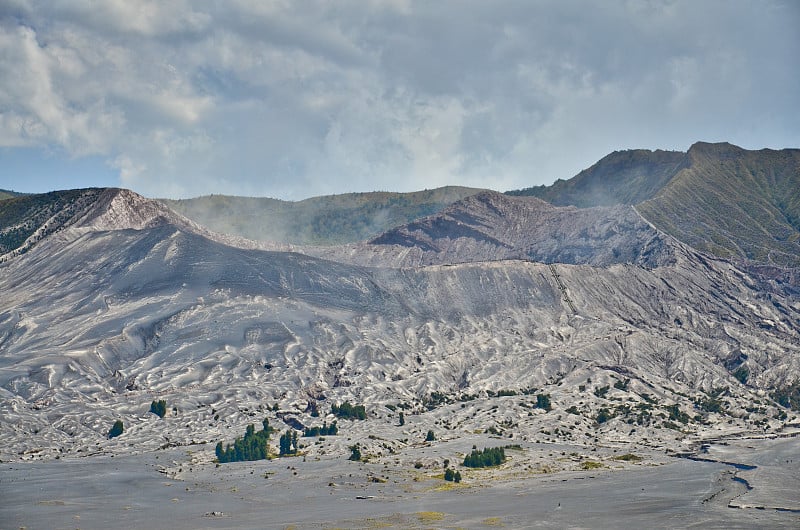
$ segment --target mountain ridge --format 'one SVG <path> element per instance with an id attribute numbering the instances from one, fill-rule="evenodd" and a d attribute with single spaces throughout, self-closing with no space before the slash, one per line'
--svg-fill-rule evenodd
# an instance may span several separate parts
<path id="1" fill-rule="evenodd" d="M 328 248 L 312 247 L 297 247 L 298 251 L 334 260 L 373 266 L 408 267 L 516 259 L 545 263 L 586 264 L 594 266 L 608 266 L 616 263 L 635 264 L 652 268 L 673 262 L 670 244 L 629 206 L 598 207 L 594 208 L 558 207 L 536 198 L 512 197 L 497 192 L 485 191 L 457 201 L 440 212 L 392 229 L 368 241 Z"/>
<path id="2" fill-rule="evenodd" d="M 261 242 L 300 245 L 315 244 L 330 245 L 358 241 L 378 234 L 387 229 L 436 212 L 455 201 L 482 190 L 448 185 L 447 187 L 408 193 L 385 192 L 351 193 L 308 198 L 301 201 L 283 201 L 278 199 L 216 195 L 182 200 L 158 199 L 170 208 L 216 232 L 229 234 Z"/>
<path id="3" fill-rule="evenodd" d="M 695 142 L 686 153 L 642 150 L 615 152 L 568 181 L 558 181 L 552 185 L 509 192 L 513 195 L 531 195 L 544 198 L 555 204 L 587 207 L 612 204 L 632 204 L 642 216 L 661 230 L 698 249 L 721 257 L 780 267 L 800 267 L 800 149 L 750 151 L 728 143 Z M 610 191 L 597 192 L 610 184 Z"/>

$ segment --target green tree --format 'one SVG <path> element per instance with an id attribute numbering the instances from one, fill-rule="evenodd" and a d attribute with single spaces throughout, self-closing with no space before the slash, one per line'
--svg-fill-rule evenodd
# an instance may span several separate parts
<path id="1" fill-rule="evenodd" d="M 456 471 L 454 475 L 454 482 L 459 483 L 461 482 L 462 478 L 460 471 Z"/>
<path id="2" fill-rule="evenodd" d="M 402 426 L 405 424 L 405 420 L 404 413 L 402 410 L 400 413 L 399 411 L 399 425 Z"/>
<path id="3" fill-rule="evenodd" d="M 360 461 L 362 457 L 358 444 L 353 444 L 355 445 L 350 446 L 351 454 L 349 458 L 349 460 L 354 461 Z"/>
<path id="4" fill-rule="evenodd" d="M 444 480 L 447 481 L 454 481 L 455 473 L 453 469 L 449 468 L 448 467 L 445 471 L 444 476 Z"/>
<path id="5" fill-rule="evenodd" d="M 433 431 L 434 430 L 429 430 L 427 433 L 425 441 L 430 442 L 435 441 L 435 435 Z"/>
<path id="6" fill-rule="evenodd" d="M 120 435 L 124 432 L 124 428 L 122 420 L 117 420 L 113 425 L 109 431 L 107 435 L 109 439 L 116 437 Z"/>

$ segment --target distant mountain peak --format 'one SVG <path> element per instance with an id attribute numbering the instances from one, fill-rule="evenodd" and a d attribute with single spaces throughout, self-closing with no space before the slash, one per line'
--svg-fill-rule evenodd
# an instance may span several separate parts
<path id="1" fill-rule="evenodd" d="M 146 198 L 128 189 L 112 188 L 106 188 L 100 194 L 92 209 L 78 221 L 78 226 L 89 227 L 100 230 L 139 229 L 150 228 L 165 224 L 188 225 L 187 220 L 157 201 Z"/>
<path id="2" fill-rule="evenodd" d="M 652 268 L 672 263 L 675 258 L 671 239 L 656 231 L 630 206 L 603 207 L 580 209 L 573 206 L 558 207 L 534 197 L 515 197 L 489 191 L 479 193 L 456 202 L 438 213 L 392 229 L 364 243 L 326 249 L 303 249 L 311 254 L 329 259 L 368 266 L 409 267 L 514 260 L 599 266 L 630 263 Z"/>
<path id="3" fill-rule="evenodd" d="M 729 158 L 738 157 L 744 155 L 747 151 L 739 146 L 726 142 L 713 143 L 698 141 L 690 147 L 687 154 L 692 159 L 699 156 L 722 158 Z"/>

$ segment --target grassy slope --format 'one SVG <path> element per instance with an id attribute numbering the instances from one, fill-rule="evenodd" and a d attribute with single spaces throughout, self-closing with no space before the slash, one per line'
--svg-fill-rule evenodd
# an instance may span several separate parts
<path id="1" fill-rule="evenodd" d="M 8 199 L 26 195 L 26 194 L 15 192 L 10 190 L 6 190 L 0 189 L 0 201 Z"/>
<path id="2" fill-rule="evenodd" d="M 746 258 L 755 261 L 783 266 L 800 266 L 800 149 L 748 151 L 729 144 L 712 144 L 698 143 L 689 150 L 690 166 L 679 173 L 653 198 L 637 206 L 639 212 L 661 229 L 696 248 L 724 257 Z"/>
<path id="3" fill-rule="evenodd" d="M 631 150 L 611 153 L 589 168 L 568 180 L 559 180 L 550 186 L 540 186 L 509 192 L 510 195 L 535 196 L 558 206 L 574 205 L 580 207 L 605 206 L 620 204 L 635 204 L 651 198 L 674 176 L 687 165 L 687 153 L 668 151 Z"/>
<path id="4" fill-rule="evenodd" d="M 410 193 L 396 193 L 382 192 L 346 194 L 311 198 L 296 203 L 266 198 L 256 198 L 215 195 L 183 200 L 161 200 L 169 207 L 187 217 L 217 232 L 239 235 L 250 239 L 305 244 L 335 244 L 362 240 L 379 234 L 391 228 L 437 212 L 455 201 L 474 194 L 481 190 L 461 187 L 446 187 Z"/>

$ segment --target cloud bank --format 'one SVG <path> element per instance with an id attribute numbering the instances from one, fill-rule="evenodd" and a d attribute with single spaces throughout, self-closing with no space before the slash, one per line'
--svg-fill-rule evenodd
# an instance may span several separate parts
<path id="1" fill-rule="evenodd" d="M 639 148 L 685 149 L 696 140 L 733 142 L 748 148 L 799 146 L 800 142 L 800 80 L 795 62 L 800 55 L 800 8 L 796 2 L 694 1 L 609 2 L 517 1 L 230 1 L 222 2 L 93 0 L 7 1 L 0 5 L 0 147 L 7 153 L 32 153 L 26 163 L 37 164 L 37 152 L 65 160 L 97 156 L 119 179 L 114 183 L 150 196 L 185 197 L 211 193 L 270 196 L 291 199 L 351 191 L 384 190 L 405 191 L 454 184 L 505 189 L 525 187 L 571 176 L 614 149 Z M 0 187 L 25 189 L 7 170 L 0 174 Z M 51 188 L 80 187 L 78 176 Z"/>

